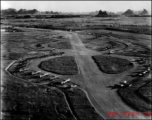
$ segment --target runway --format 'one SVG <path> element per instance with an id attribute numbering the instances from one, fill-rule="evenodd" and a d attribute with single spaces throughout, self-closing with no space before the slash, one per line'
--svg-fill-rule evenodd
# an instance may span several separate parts
<path id="1" fill-rule="evenodd" d="M 132 112 L 137 112 L 135 111 L 123 103 L 123 102 L 116 92 L 116 90 L 112 90 L 107 87 L 108 86 L 112 85 L 117 82 L 117 83 L 124 77 L 123 75 L 119 75 L 119 77 L 113 77 L 112 75 L 108 75 L 104 73 L 101 72 L 96 65 L 91 57 L 93 55 L 90 50 L 85 47 L 76 33 L 71 33 L 67 35 L 69 36 L 69 38 L 75 52 L 75 56 L 79 65 L 81 71 L 82 77 L 80 80 L 80 77 L 77 82 L 78 84 L 81 79 L 84 84 L 84 89 L 86 90 L 90 100 L 91 100 L 91 102 L 96 109 L 105 119 L 109 119 L 111 118 L 107 113 L 111 111 L 117 112 L 117 115 L 112 117 L 112 119 L 146 119 L 145 117 L 141 115 L 135 116 L 124 116 L 118 113 L 127 111 Z"/>

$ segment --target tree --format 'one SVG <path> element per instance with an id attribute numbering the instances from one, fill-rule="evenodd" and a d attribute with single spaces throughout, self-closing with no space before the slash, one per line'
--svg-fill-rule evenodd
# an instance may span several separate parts
<path id="1" fill-rule="evenodd" d="M 25 9 L 21 9 L 16 13 L 21 14 L 27 14 L 27 10 Z"/>
<path id="2" fill-rule="evenodd" d="M 13 8 L 8 8 L 10 9 L 6 9 L 1 11 L 3 15 L 13 15 L 17 13 L 17 10 Z"/>

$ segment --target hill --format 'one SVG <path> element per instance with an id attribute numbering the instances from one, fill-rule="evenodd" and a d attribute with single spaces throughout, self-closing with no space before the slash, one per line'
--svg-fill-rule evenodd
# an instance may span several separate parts
<path id="1" fill-rule="evenodd" d="M 138 14 L 141 15 L 149 15 L 148 11 L 146 9 L 142 9 L 144 10 L 140 13 Z"/>
<path id="2" fill-rule="evenodd" d="M 123 15 L 128 16 L 134 15 L 134 14 L 133 10 L 128 9 L 128 10 L 123 13 Z"/>

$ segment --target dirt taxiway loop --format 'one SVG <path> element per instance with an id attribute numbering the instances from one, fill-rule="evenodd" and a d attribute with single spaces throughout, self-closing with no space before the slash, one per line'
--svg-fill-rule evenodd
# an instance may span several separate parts
<path id="1" fill-rule="evenodd" d="M 116 92 L 111 90 L 106 87 L 108 85 L 108 81 L 113 80 L 106 75 L 101 72 L 96 65 L 91 57 L 92 54 L 90 54 L 91 51 L 85 47 L 81 40 L 79 38 L 77 34 L 73 32 L 74 33 L 70 32 L 71 33 L 66 33 L 69 37 L 71 44 L 73 47 L 76 59 L 77 59 L 78 67 L 79 65 L 83 77 L 82 78 L 85 84 L 85 89 L 91 102 L 96 109 L 98 113 L 100 113 L 101 116 L 106 119 L 111 119 L 111 118 L 107 113 L 113 110 L 117 110 L 114 112 L 133 111 L 131 108 L 126 105 L 125 104 L 117 94 Z M 125 119 L 123 118 L 130 119 L 146 119 L 145 116 L 123 116 L 118 114 L 117 116 L 113 117 L 113 119 Z"/>

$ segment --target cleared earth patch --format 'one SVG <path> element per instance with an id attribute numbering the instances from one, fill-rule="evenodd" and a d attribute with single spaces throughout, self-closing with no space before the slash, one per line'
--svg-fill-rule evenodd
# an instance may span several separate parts
<path id="1" fill-rule="evenodd" d="M 41 62 L 39 66 L 40 68 L 46 71 L 47 71 L 58 74 L 67 75 L 73 75 L 78 73 L 78 70 L 77 65 L 75 61 L 75 58 L 72 56 L 62 56 L 64 57 L 59 57 L 51 59 L 44 61 Z"/>
<path id="2" fill-rule="evenodd" d="M 101 71 L 108 74 L 117 74 L 121 73 L 130 69 L 134 66 L 131 62 L 125 59 L 115 57 L 107 56 L 95 55 L 97 56 L 94 56 L 92 57 L 95 62 Z"/>

